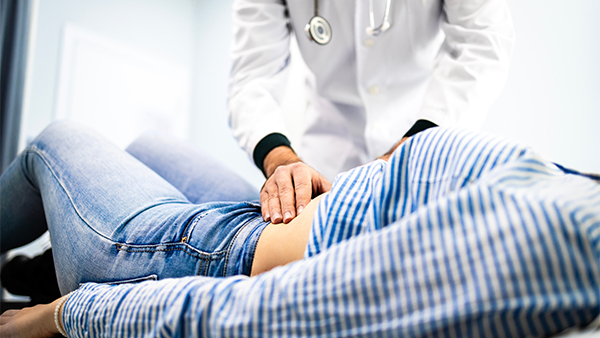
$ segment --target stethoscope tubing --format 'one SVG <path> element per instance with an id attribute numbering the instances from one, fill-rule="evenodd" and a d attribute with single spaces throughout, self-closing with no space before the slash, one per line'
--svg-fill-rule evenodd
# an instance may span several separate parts
<path id="1" fill-rule="evenodd" d="M 308 39 L 322 45 L 328 44 L 331 40 L 332 34 L 331 26 L 325 18 L 319 15 L 319 0 L 314 0 L 314 15 L 306 26 L 305 29 Z M 366 28 L 366 33 L 372 36 L 376 36 L 390 28 L 391 24 L 389 20 L 391 5 L 391 0 L 386 0 L 386 6 L 382 23 L 376 27 L 375 22 L 373 4 L 373 0 L 369 0 L 369 16 L 370 26 Z"/>
<path id="2" fill-rule="evenodd" d="M 373 6 L 373 0 L 369 0 L 369 10 L 370 26 L 365 29 L 368 35 L 376 36 L 385 31 L 391 26 L 389 19 L 390 10 L 391 6 L 391 0 L 386 0 L 386 6 L 383 19 L 381 25 L 375 27 L 374 13 Z M 314 0 L 317 1 L 319 0 Z"/>

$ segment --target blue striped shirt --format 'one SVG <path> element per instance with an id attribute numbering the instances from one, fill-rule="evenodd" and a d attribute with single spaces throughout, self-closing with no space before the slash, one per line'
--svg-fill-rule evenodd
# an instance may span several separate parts
<path id="1" fill-rule="evenodd" d="M 252 278 L 240 276 L 226 278 L 192 277 L 120 285 L 86 284 L 70 296 L 64 307 L 63 322 L 70 337 L 157 337 L 193 337 L 316 336 L 339 337 L 357 336 L 398 337 L 540 337 L 590 323 L 600 312 L 600 183 L 572 172 L 568 174 L 530 150 L 506 139 L 464 131 L 434 128 L 413 136 L 396 150 L 388 162 L 379 160 L 339 175 L 330 193 L 321 200 L 315 216 L 304 259 Z"/>

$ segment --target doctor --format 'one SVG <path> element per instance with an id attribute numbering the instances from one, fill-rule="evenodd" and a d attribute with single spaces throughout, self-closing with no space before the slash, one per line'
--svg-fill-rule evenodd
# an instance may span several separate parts
<path id="1" fill-rule="evenodd" d="M 233 25 L 232 66 L 228 104 L 232 131 L 239 143 L 251 156 L 267 178 L 260 195 L 263 217 L 275 223 L 288 222 L 307 205 L 311 197 L 330 189 L 330 181 L 339 173 L 388 153 L 409 136 L 435 125 L 479 128 L 485 119 L 486 111 L 499 94 L 504 84 L 514 41 L 514 33 L 507 0 L 235 0 L 233 7 Z M 282 115 L 281 102 L 284 93 L 290 58 L 290 38 L 295 34 L 301 54 L 311 73 L 306 80 L 308 98 L 300 142 L 291 146 Z"/>

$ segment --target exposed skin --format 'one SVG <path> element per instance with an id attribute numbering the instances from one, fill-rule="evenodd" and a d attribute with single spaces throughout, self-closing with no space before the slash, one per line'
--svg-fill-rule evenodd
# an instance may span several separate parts
<path id="1" fill-rule="evenodd" d="M 302 259 L 308 240 L 314 214 L 320 200 L 323 195 L 320 195 L 311 201 L 306 207 L 303 212 L 287 224 L 269 224 L 263 231 L 258 241 L 255 253 L 251 273 L 251 277 L 272 269 L 277 266 L 284 265 L 294 261 Z"/>
<path id="2" fill-rule="evenodd" d="M 50 304 L 38 305 L 20 310 L 8 310 L 0 316 L 0 337 L 7 338 L 57 337 L 61 337 L 58 330 L 54 322 L 54 312 L 60 298 Z M 62 319 L 62 306 L 59 313 Z"/>

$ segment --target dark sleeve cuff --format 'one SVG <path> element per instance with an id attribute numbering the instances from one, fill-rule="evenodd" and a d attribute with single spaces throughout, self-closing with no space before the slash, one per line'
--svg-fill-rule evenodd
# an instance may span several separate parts
<path id="1" fill-rule="evenodd" d="M 257 167 L 265 174 L 263 166 L 264 160 L 268 153 L 275 148 L 279 146 L 286 146 L 291 148 L 291 143 L 285 135 L 278 133 L 271 133 L 263 138 L 256 146 L 253 152 L 253 159 Z"/>
<path id="2" fill-rule="evenodd" d="M 433 127 L 437 127 L 438 126 L 434 123 L 427 120 L 419 119 L 421 120 L 416 121 L 414 125 L 409 129 L 404 136 L 405 137 L 409 137 L 414 135 L 420 132 Z"/>

